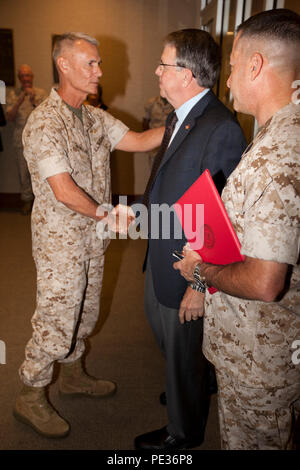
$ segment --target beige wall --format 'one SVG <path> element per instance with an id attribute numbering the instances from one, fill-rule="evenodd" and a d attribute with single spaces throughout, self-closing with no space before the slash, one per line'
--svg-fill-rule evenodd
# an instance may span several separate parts
<path id="1" fill-rule="evenodd" d="M 100 40 L 100 53 L 103 59 L 103 75 L 102 80 L 104 101 L 109 107 L 111 113 L 122 120 L 134 130 L 140 130 L 144 103 L 150 97 L 158 93 L 157 79 L 154 74 L 157 62 L 160 58 L 162 38 L 170 31 L 186 27 L 198 26 L 200 0 L 87 0 L 83 1 L 75 0 L 0 0 L 0 28 L 13 28 L 15 62 L 16 70 L 21 63 L 27 63 L 31 65 L 35 75 L 35 85 L 50 91 L 52 84 L 51 35 L 69 31 L 84 31 Z M 149 173 L 148 159 L 142 154 L 130 155 L 116 151 L 112 158 L 112 168 L 113 192 L 121 194 L 139 194 L 143 192 Z M 19 188 L 16 163 L 11 148 L 11 124 L 1 130 L 6 151 L 0 155 L 0 192 L 18 192 Z"/>
<path id="2" fill-rule="evenodd" d="M 292 10 L 300 14 L 300 1 L 298 0 L 285 0 L 284 5 L 284 7 Z"/>

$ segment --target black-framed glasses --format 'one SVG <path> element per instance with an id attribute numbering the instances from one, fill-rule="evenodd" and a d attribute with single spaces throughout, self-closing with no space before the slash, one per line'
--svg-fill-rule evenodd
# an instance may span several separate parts
<path id="1" fill-rule="evenodd" d="M 168 64 L 164 63 L 161 61 L 160 60 L 158 66 L 161 67 L 174 67 L 185 68 L 185 67 L 175 64 Z"/>
<path id="2" fill-rule="evenodd" d="M 164 63 L 161 61 L 160 60 L 158 66 L 161 67 L 171 67 L 186 68 L 188 68 L 183 65 L 173 64 L 168 64 Z M 195 77 L 195 76 L 193 72 L 192 73 L 194 79 Z"/>

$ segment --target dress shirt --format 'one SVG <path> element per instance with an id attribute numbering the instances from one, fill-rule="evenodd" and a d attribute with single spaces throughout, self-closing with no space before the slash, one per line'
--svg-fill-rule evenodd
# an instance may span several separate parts
<path id="1" fill-rule="evenodd" d="M 203 98 L 208 92 L 210 88 L 207 88 L 184 103 L 177 109 L 175 110 L 178 120 L 177 122 L 171 138 L 169 144 L 170 145 L 176 134 L 186 117 L 199 100 Z"/>

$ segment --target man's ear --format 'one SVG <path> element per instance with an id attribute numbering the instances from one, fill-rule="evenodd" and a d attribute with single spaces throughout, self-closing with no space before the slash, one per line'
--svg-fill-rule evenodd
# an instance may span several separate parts
<path id="1" fill-rule="evenodd" d="M 193 75 L 191 71 L 192 70 L 186 69 L 184 70 L 183 81 L 183 87 L 185 88 L 190 84 L 193 79 Z"/>
<path id="2" fill-rule="evenodd" d="M 58 57 L 56 62 L 57 66 L 57 67 L 63 74 L 67 73 L 69 69 L 69 65 L 68 61 L 65 57 L 61 56 L 59 57 Z"/>
<path id="3" fill-rule="evenodd" d="M 264 62 L 263 56 L 259 52 L 255 52 L 252 56 L 250 60 L 250 72 L 251 80 L 255 80 L 257 77 L 261 72 Z"/>

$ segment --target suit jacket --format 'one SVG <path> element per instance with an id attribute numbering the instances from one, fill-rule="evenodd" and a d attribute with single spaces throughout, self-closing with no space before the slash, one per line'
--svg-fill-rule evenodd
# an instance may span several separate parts
<path id="1" fill-rule="evenodd" d="M 160 219 L 164 218 L 164 233 L 160 222 L 160 230 L 157 226 L 158 217 L 149 216 L 149 231 L 148 248 L 145 260 L 144 267 L 150 258 L 155 293 L 159 302 L 168 307 L 178 309 L 188 284 L 180 273 L 173 268 L 174 258 L 171 253 L 175 250 L 181 250 L 187 241 L 181 229 L 181 237 L 178 239 L 178 227 L 179 223 L 177 217 L 171 217 L 170 224 L 170 231 L 168 235 L 168 222 L 163 214 L 163 203 L 172 206 L 205 170 L 209 169 L 220 193 L 224 186 L 227 178 L 237 165 L 246 146 L 246 140 L 238 123 L 233 115 L 215 96 L 210 90 L 191 110 L 182 124 L 166 152 L 157 173 L 150 192 L 149 201 L 149 212 L 155 208 L 156 214 L 159 212 L 158 208 L 162 207 L 162 215 Z"/>

